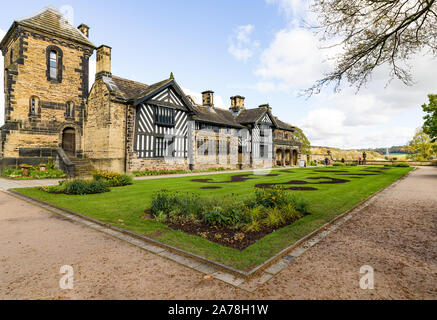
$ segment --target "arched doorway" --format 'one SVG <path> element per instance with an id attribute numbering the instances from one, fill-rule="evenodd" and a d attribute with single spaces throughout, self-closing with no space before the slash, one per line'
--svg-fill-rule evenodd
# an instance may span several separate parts
<path id="1" fill-rule="evenodd" d="M 277 149 L 276 154 L 276 165 L 281 166 L 283 166 L 283 150 L 281 149 Z"/>
<path id="2" fill-rule="evenodd" d="M 293 157 L 293 165 L 296 166 L 298 165 L 298 152 L 295 150 L 294 149 L 292 153 Z"/>
<path id="3" fill-rule="evenodd" d="M 291 156 L 291 152 L 290 150 L 286 150 L 285 153 L 285 165 L 288 166 L 292 165 Z"/>
<path id="4" fill-rule="evenodd" d="M 75 156 L 76 148 L 76 133 L 75 129 L 71 128 L 67 128 L 63 130 L 62 137 L 62 148 L 67 154 L 71 156 Z"/>

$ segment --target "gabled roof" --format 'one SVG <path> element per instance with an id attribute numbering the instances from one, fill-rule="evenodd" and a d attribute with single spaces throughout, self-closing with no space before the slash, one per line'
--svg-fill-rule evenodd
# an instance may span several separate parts
<path id="1" fill-rule="evenodd" d="M 272 122 L 275 127 L 278 127 L 277 119 L 272 115 L 268 107 L 258 107 L 260 108 L 242 110 L 240 114 L 236 117 L 236 121 L 243 125 L 256 124 L 267 114 L 270 118 Z"/>
<path id="2" fill-rule="evenodd" d="M 225 126 L 236 128 L 244 128 L 236 120 L 233 115 L 231 111 L 219 108 L 202 106 L 198 105 L 194 105 L 193 108 L 195 112 L 193 119 L 200 122 Z"/>
<path id="3" fill-rule="evenodd" d="M 8 32 L 0 44 L 0 48 L 3 48 L 16 26 L 21 26 L 26 27 L 52 35 L 56 36 L 82 44 L 94 49 L 96 48 L 93 43 L 77 28 L 70 23 L 67 18 L 62 15 L 57 9 L 51 6 L 49 6 L 30 16 L 21 19 L 15 20 Z"/>
<path id="4" fill-rule="evenodd" d="M 152 98 L 161 91 L 171 86 L 180 96 L 183 101 L 190 111 L 192 111 L 192 103 L 187 98 L 179 86 L 173 78 L 168 79 L 149 85 L 115 76 L 108 77 L 103 75 L 102 79 L 110 92 L 115 98 L 122 100 L 126 103 L 132 103 L 133 105 L 137 105 Z"/>

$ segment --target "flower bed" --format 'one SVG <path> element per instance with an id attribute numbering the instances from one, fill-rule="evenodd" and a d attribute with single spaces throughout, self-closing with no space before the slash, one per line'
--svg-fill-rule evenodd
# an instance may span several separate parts
<path id="1" fill-rule="evenodd" d="M 19 169 L 5 168 L 2 174 L 3 177 L 19 180 L 47 179 L 60 178 L 65 178 L 66 174 L 62 171 L 57 169 L 51 164 L 42 164 L 38 166 L 25 165 L 21 165 Z"/>
<path id="2" fill-rule="evenodd" d="M 96 171 L 93 175 L 93 179 L 96 181 L 102 181 L 106 183 L 108 187 L 117 187 L 131 185 L 133 184 L 133 180 L 132 176 L 126 174 L 122 174 L 114 172 L 104 171 Z"/>
<path id="3" fill-rule="evenodd" d="M 296 221 L 309 214 L 309 207 L 307 202 L 278 187 L 270 189 L 255 189 L 254 195 L 243 201 L 234 197 L 227 200 L 209 200 L 194 194 L 185 194 L 163 191 L 157 193 L 153 196 L 151 208 L 145 212 L 149 214 L 157 221 L 167 225 L 173 229 L 196 235 L 217 243 L 230 247 L 242 250 L 269 234 Z"/>

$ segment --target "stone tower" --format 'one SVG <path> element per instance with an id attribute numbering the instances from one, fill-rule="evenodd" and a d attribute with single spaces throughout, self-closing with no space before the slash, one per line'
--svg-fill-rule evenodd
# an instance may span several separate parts
<path id="1" fill-rule="evenodd" d="M 5 94 L 5 124 L 1 129 L 0 158 L 12 160 L 23 158 L 49 157 L 53 149 L 60 148 L 72 156 L 81 157 L 83 141 L 83 125 L 85 114 L 85 104 L 88 94 L 89 72 L 89 58 L 93 53 L 95 47 L 88 39 L 89 28 L 83 24 L 76 28 L 54 7 L 46 7 L 41 11 L 29 17 L 15 21 L 0 44 L 4 58 Z"/>

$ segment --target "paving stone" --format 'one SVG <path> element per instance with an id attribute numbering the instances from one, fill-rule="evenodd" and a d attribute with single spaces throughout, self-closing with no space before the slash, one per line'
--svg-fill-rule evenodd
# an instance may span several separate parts
<path id="1" fill-rule="evenodd" d="M 289 263 L 290 263 L 295 260 L 295 256 L 291 255 L 287 255 L 289 256 L 284 257 L 284 260 L 288 262 Z"/>
<path id="2" fill-rule="evenodd" d="M 178 263 L 186 266 L 190 268 L 193 268 L 199 265 L 201 263 L 200 262 L 193 259 L 182 256 L 168 251 L 164 251 L 164 252 L 159 253 L 159 256 L 167 258 Z"/>
<path id="3" fill-rule="evenodd" d="M 299 257 L 300 256 L 307 251 L 307 249 L 300 247 L 297 248 L 291 252 L 291 255 L 295 257 Z"/>
<path id="4" fill-rule="evenodd" d="M 215 278 L 222 281 L 234 286 L 237 287 L 244 283 L 245 281 L 244 279 L 233 275 L 228 273 L 218 271 L 212 275 Z"/>
<path id="5" fill-rule="evenodd" d="M 276 275 L 284 269 L 288 267 L 288 263 L 284 260 L 281 260 L 276 263 L 272 265 L 267 269 L 264 271 L 270 274 Z"/>
<path id="6" fill-rule="evenodd" d="M 213 267 L 209 265 L 202 263 L 201 263 L 193 268 L 194 269 L 200 272 L 209 275 L 207 274 L 212 274 L 216 272 L 217 270 Z"/>

